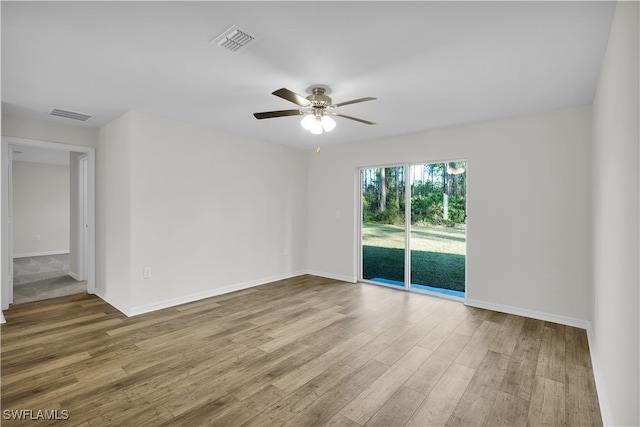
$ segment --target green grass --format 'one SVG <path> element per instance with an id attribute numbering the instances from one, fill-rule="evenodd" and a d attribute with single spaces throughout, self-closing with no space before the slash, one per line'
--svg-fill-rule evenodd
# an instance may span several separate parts
<path id="1" fill-rule="evenodd" d="M 433 227 L 412 226 L 411 239 L 411 283 L 465 292 L 465 251 L 466 245 L 465 228 L 462 226 L 450 228 L 437 226 Z M 405 242 L 403 226 L 375 224 L 363 224 L 363 275 L 364 279 L 381 278 L 399 281 L 404 281 L 404 248 Z"/>

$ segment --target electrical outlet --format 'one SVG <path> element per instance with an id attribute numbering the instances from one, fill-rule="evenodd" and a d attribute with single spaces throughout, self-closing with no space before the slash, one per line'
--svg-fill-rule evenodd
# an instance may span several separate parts
<path id="1" fill-rule="evenodd" d="M 151 267 L 145 267 L 143 270 L 143 277 L 144 279 L 148 279 L 151 278 L 152 274 L 151 273 Z"/>

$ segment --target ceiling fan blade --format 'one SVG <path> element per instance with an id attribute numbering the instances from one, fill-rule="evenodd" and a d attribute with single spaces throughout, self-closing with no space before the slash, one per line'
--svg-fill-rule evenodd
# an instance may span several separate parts
<path id="1" fill-rule="evenodd" d="M 272 94 L 294 103 L 302 107 L 307 107 L 311 105 L 311 102 L 304 97 L 301 96 L 290 90 L 285 88 L 282 88 L 272 92 Z"/>
<path id="2" fill-rule="evenodd" d="M 370 125 L 374 125 L 377 123 L 369 121 L 346 115 L 334 113 L 331 114 L 333 115 L 345 118 L 356 121 L 366 124 Z"/>
<path id="3" fill-rule="evenodd" d="M 334 105 L 331 106 L 333 107 L 339 107 L 352 104 L 357 103 L 374 100 L 378 99 L 374 97 L 363 97 L 365 98 L 361 98 L 348 101 L 339 103 Z"/>
<path id="4" fill-rule="evenodd" d="M 299 110 L 282 110 L 278 111 L 273 111 L 257 113 L 254 113 L 254 117 L 258 119 L 275 118 L 275 117 L 294 116 L 302 114 L 304 113 Z"/>

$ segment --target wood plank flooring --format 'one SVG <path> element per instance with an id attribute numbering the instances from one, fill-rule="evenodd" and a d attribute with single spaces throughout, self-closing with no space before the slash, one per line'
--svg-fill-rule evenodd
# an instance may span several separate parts
<path id="1" fill-rule="evenodd" d="M 77 295 L 14 306 L 4 313 L 8 323 L 1 326 L 2 425 L 127 426 L 447 426 L 602 425 L 585 330 L 470 307 L 454 302 L 370 285 L 350 284 L 312 276 L 303 276 L 131 318 L 127 318 L 94 295 Z M 21 414 L 36 419 L 40 410 L 69 418 L 64 421 L 7 420 L 8 411 L 32 410 Z"/>

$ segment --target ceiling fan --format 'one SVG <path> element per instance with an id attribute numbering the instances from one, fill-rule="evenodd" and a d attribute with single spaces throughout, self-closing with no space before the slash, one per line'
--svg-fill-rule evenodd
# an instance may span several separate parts
<path id="1" fill-rule="evenodd" d="M 304 128 L 314 134 L 318 135 L 332 130 L 335 126 L 335 121 L 329 116 L 335 116 L 344 118 L 370 125 L 376 124 L 373 122 L 350 116 L 333 112 L 333 110 L 343 106 L 377 99 L 373 97 L 361 98 L 334 104 L 330 97 L 326 95 L 327 89 L 323 87 L 311 87 L 311 95 L 304 97 L 286 88 L 282 88 L 275 91 L 272 94 L 291 102 L 303 108 L 300 109 L 284 110 L 254 113 L 254 116 L 258 119 L 262 119 L 289 116 L 305 115 L 301 123 Z"/>

